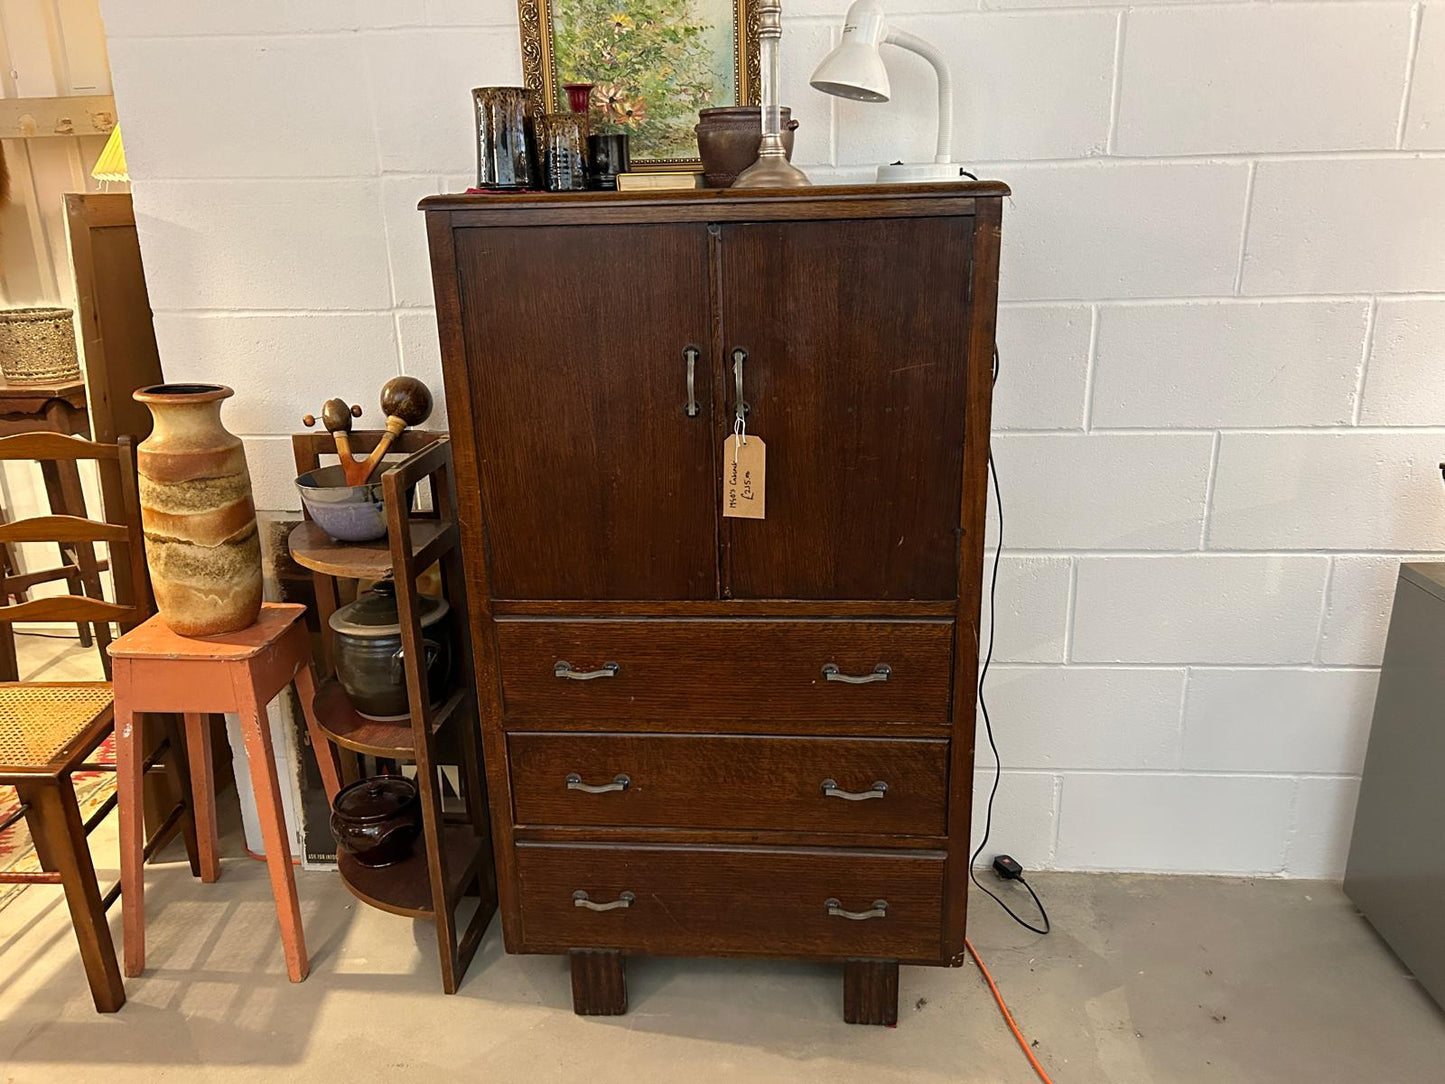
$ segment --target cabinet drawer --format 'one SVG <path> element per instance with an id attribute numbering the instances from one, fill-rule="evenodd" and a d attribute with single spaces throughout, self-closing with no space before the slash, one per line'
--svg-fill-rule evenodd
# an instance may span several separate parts
<path id="1" fill-rule="evenodd" d="M 806 830 L 945 836 L 946 832 L 948 741 L 940 739 L 919 740 L 641 734 L 560 734 L 512 733 L 507 740 L 517 824 Z"/>
<path id="2" fill-rule="evenodd" d="M 593 620 L 503 620 L 496 623 L 505 710 L 509 721 L 662 719 L 723 720 L 764 716 L 807 721 L 948 723 L 950 706 L 953 625 L 951 621 Z"/>
<path id="3" fill-rule="evenodd" d="M 699 849 L 682 847 L 518 844 L 517 859 L 524 938 L 527 951 L 558 952 L 574 948 L 606 948 L 654 954 L 873 957 L 935 962 L 941 957 L 944 865 L 942 854 L 788 849 Z M 856 918 L 829 912 L 829 902 L 858 916 L 879 909 L 882 914 Z"/>

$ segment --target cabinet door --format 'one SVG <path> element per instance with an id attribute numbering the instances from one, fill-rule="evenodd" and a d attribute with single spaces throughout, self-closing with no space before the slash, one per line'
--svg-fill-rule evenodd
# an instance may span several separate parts
<path id="1" fill-rule="evenodd" d="M 715 599 L 717 583 L 711 340 L 709 333 L 707 242 L 705 226 L 688 224 L 457 229 L 455 234 L 472 402 L 448 405 L 452 423 L 475 426 L 493 597 L 521 599 Z M 695 350 L 695 415 L 688 415 L 688 349 Z"/>
<path id="2" fill-rule="evenodd" d="M 962 468 L 972 218 L 959 217 L 742 224 L 723 228 L 721 248 L 722 338 L 729 390 L 725 424 L 731 424 L 734 350 L 745 350 L 743 396 L 750 407 L 748 430 L 767 444 L 765 520 L 726 519 L 724 587 L 735 598 L 947 599 L 956 596 Z"/>

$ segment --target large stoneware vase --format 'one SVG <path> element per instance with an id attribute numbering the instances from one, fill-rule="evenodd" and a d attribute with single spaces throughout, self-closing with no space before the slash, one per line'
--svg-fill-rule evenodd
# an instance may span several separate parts
<path id="1" fill-rule="evenodd" d="M 230 387 L 208 384 L 161 384 L 137 390 L 133 398 L 149 407 L 154 420 L 153 432 L 136 449 L 147 559 L 159 614 L 176 633 L 187 636 L 215 635 L 245 628 L 257 620 L 262 598 L 262 566 L 251 485 L 241 440 L 226 430 L 219 415 L 222 401 L 234 394 Z"/>

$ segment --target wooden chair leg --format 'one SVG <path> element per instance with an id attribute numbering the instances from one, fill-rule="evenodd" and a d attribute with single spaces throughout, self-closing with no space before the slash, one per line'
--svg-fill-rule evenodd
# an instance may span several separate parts
<path id="1" fill-rule="evenodd" d="M 185 742 L 189 763 L 188 781 L 189 787 L 188 797 L 192 804 L 200 857 L 200 876 L 203 883 L 214 883 L 220 875 L 210 716 L 204 714 L 188 713 L 184 715 Z"/>
<path id="2" fill-rule="evenodd" d="M 11 682 L 19 680 L 18 665 L 15 636 L 12 625 L 7 622 L 0 624 L 0 681 Z M 0 595 L 0 604 L 8 603 L 8 596 Z"/>
<path id="3" fill-rule="evenodd" d="M 13 545 L 7 542 L 0 545 L 0 605 L 25 602 L 27 597 L 26 590 L 13 590 L 9 579 L 18 573 L 18 565 Z M 19 680 L 15 634 L 11 623 L 0 623 L 0 681 L 10 682 Z M 0 526 L 9 522 L 8 512 L 0 506 Z"/>
<path id="4" fill-rule="evenodd" d="M 162 718 L 168 744 L 165 767 L 168 780 L 175 794 L 176 802 L 183 807 L 179 825 L 192 874 L 204 880 L 198 836 L 198 826 L 190 766 L 188 762 L 189 742 L 180 721 L 174 713 L 165 713 Z"/>
<path id="5" fill-rule="evenodd" d="M 62 479 L 59 461 L 39 460 L 50 512 L 56 515 L 72 515 L 83 518 L 86 514 L 83 505 L 78 509 L 70 508 L 67 491 Z M 73 544 L 67 543 L 57 543 L 61 564 L 67 570 L 64 577 L 69 593 L 77 595 L 85 594 Z M 83 622 L 76 622 L 81 647 L 90 648 L 93 643 L 89 626 Z"/>
<path id="6" fill-rule="evenodd" d="M 69 777 L 63 776 L 57 780 L 20 784 L 17 789 L 20 800 L 28 805 L 27 820 L 42 866 L 60 874 L 96 1010 L 105 1013 L 118 1011 L 126 1001 L 124 989 L 75 794 Z"/>
<path id="7" fill-rule="evenodd" d="M 316 684 L 312 666 L 307 661 L 297 671 L 294 680 L 306 723 L 307 733 L 319 768 L 328 802 L 333 802 L 341 785 L 335 755 L 331 744 L 321 729 L 314 712 L 314 704 L 316 693 Z"/>
<path id="8" fill-rule="evenodd" d="M 309 962 L 306 951 L 282 801 L 268 719 L 251 680 L 249 669 L 237 665 L 233 670 L 233 684 L 266 853 L 266 860 L 277 911 L 289 977 L 293 983 L 303 981 L 309 972 Z"/>
<path id="9" fill-rule="evenodd" d="M 142 974 L 145 962 L 144 878 L 143 855 L 145 837 L 143 787 L 143 735 L 137 719 L 122 699 L 118 688 L 114 706 L 119 844 L 122 888 L 124 969 L 127 978 Z"/>
<path id="10" fill-rule="evenodd" d="M 82 589 L 79 593 L 95 599 L 105 599 L 94 543 L 87 542 L 73 543 L 73 552 Z M 60 484 L 68 514 L 84 518 L 87 514 L 86 503 L 78 465 L 72 461 L 58 462 Z M 93 626 L 95 642 L 107 679 L 111 678 L 111 662 L 106 648 L 112 640 L 109 622 L 96 622 Z"/>

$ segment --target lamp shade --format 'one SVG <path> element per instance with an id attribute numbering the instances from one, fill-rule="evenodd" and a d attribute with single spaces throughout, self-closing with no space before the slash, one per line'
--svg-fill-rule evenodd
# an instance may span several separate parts
<path id="1" fill-rule="evenodd" d="M 810 85 L 817 90 L 839 97 L 873 103 L 887 102 L 890 96 L 889 78 L 877 44 L 856 40 L 845 31 L 842 42 L 819 63 L 810 80 Z"/>
<path id="2" fill-rule="evenodd" d="M 130 178 L 128 174 L 120 128 L 118 123 L 112 130 L 91 173 L 94 180 L 128 182 Z"/>

